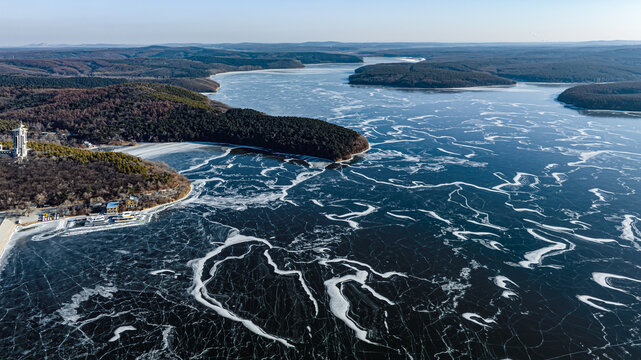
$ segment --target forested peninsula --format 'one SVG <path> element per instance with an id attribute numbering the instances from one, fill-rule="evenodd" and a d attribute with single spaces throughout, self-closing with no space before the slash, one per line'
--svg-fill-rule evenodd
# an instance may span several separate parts
<path id="1" fill-rule="evenodd" d="M 558 100 L 569 105 L 585 109 L 596 110 L 640 111 L 641 111 L 641 81 L 629 82 L 609 83 L 580 85 L 567 89 L 558 96 Z"/>
<path id="2" fill-rule="evenodd" d="M 338 161 L 350 158 L 354 154 L 367 150 L 369 146 L 367 139 L 356 131 L 316 119 L 295 117 L 271 116 L 251 109 L 233 109 L 195 92 L 171 85 L 148 83 L 127 83 L 87 89 L 47 89 L 8 87 L 0 87 L 0 120 L 0 126 L 11 127 L 17 122 L 24 122 L 31 130 L 30 136 L 38 140 L 76 146 L 87 140 L 94 144 L 104 144 L 128 142 L 170 142 L 193 141 L 214 142 L 265 148 L 276 152 L 306 155 Z"/>
<path id="3" fill-rule="evenodd" d="M 0 192 L 0 211 L 48 206 L 55 207 L 63 207 L 73 214 L 90 213 L 92 205 L 125 199 L 132 195 L 139 197 L 139 206 L 145 208 L 169 202 L 183 197 L 189 193 L 190 187 L 188 180 L 164 164 L 155 162 L 146 161 L 134 156 L 116 152 L 97 152 L 48 143 L 28 142 L 30 150 L 28 160 L 18 163 L 8 156 L 0 157 L 0 189 L 7 189 Z M 12 144 L 8 142 L 2 142 L 4 148 L 11 148 Z"/>
<path id="4" fill-rule="evenodd" d="M 481 86 L 512 85 L 516 83 L 512 80 L 485 72 L 475 70 L 465 65 L 450 63 L 433 64 L 422 62 L 420 63 L 387 63 L 363 66 L 355 70 L 355 74 L 349 76 L 349 83 L 356 85 L 375 85 L 410 88 L 457 88 Z"/>

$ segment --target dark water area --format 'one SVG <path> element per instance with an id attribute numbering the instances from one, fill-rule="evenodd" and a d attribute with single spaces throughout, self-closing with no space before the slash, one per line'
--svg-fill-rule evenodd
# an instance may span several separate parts
<path id="1" fill-rule="evenodd" d="M 19 232 L 0 276 L 0 357 L 9 359 L 80 358 L 201 359 L 213 358 L 336 359 L 641 359 L 641 224 L 641 123 L 635 117 L 580 113 L 554 101 L 566 87 L 523 84 L 506 88 L 483 88 L 461 91 L 420 91 L 349 86 L 346 79 L 358 65 L 317 65 L 304 69 L 222 74 L 214 77 L 223 86 L 212 98 L 235 107 L 251 107 L 270 114 L 316 117 L 357 130 L 367 136 L 373 148 L 351 163 L 332 167 L 318 159 L 300 159 L 210 144 L 145 144 L 127 151 L 135 155 L 168 163 L 193 181 L 194 191 L 188 199 L 156 214 L 148 225 L 70 236 L 44 236 L 45 228 Z"/>

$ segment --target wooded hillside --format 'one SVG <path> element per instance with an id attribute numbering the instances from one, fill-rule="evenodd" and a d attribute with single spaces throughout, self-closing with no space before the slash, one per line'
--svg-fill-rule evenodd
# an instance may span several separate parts
<path id="1" fill-rule="evenodd" d="M 249 109 L 228 109 L 224 105 L 209 100 L 206 96 L 178 87 L 160 84 L 132 83 L 87 89 L 24 89 L 5 87 L 0 89 L 0 119 L 25 122 L 36 137 L 43 132 L 56 132 L 58 141 L 65 144 L 76 144 L 86 140 L 96 144 L 105 144 L 118 141 L 155 142 L 178 141 L 204 141 L 263 147 L 279 152 L 308 155 L 334 160 L 345 159 L 368 148 L 367 140 L 355 131 L 316 119 L 289 117 L 274 117 Z"/>
<path id="2" fill-rule="evenodd" d="M 30 152 L 28 158 L 20 163 L 7 156 L 0 156 L 0 211 L 11 209 L 24 209 L 46 205 L 74 207 L 74 211 L 87 211 L 91 204 L 124 199 L 131 195 L 141 196 L 142 206 L 151 206 L 169 201 L 185 195 L 189 190 L 188 180 L 163 164 L 143 160 L 127 154 L 111 152 L 95 152 L 53 144 L 29 142 Z M 9 148 L 13 145 L 6 141 L 3 146 Z M 159 196 L 153 193 L 168 190 Z"/>
<path id="3" fill-rule="evenodd" d="M 203 92 L 216 91 L 218 84 L 207 79 L 210 75 L 222 72 L 233 71 L 290 68 L 302 68 L 304 64 L 348 62 L 363 62 L 361 57 L 346 54 L 315 52 L 254 52 L 225 50 L 187 46 L 178 47 L 150 46 L 135 48 L 109 48 L 87 49 L 78 48 L 60 49 L 0 49 L 0 75 L 22 77 L 17 79 L 5 78 L 4 85 L 10 86 L 14 85 L 42 87 L 43 78 L 62 78 L 75 77 L 80 79 L 71 80 L 67 79 L 52 83 L 55 88 L 70 87 L 88 87 L 103 86 L 132 81 L 159 82 L 185 87 L 191 90 Z M 88 77 L 101 77 L 105 79 L 90 81 Z"/>

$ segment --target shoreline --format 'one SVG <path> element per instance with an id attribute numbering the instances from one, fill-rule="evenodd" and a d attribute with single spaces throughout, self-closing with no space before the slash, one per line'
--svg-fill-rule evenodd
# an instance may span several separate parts
<path id="1" fill-rule="evenodd" d="M 213 83 L 216 85 L 214 86 L 213 87 L 213 91 L 199 92 L 197 92 L 204 95 L 209 94 L 213 94 L 217 92 L 221 87 L 220 83 L 219 83 L 212 79 L 215 74 L 212 75 L 207 76 L 209 77 L 199 78 L 206 81 L 209 83 Z"/>
<path id="2" fill-rule="evenodd" d="M 214 80 L 214 76 L 229 74 L 235 74 L 257 72 L 287 70 L 299 70 L 309 68 L 316 65 L 339 65 L 354 64 L 361 65 L 366 63 L 365 59 L 366 57 L 362 57 L 364 61 L 358 62 L 325 62 L 309 64 L 305 64 L 301 67 L 279 68 L 265 69 L 243 70 L 222 71 L 212 74 L 205 78 L 212 81 L 217 83 L 218 85 L 217 89 L 213 92 L 199 92 L 202 94 L 211 94 L 215 93 L 220 89 L 222 85 L 218 82 Z M 398 58 L 399 60 L 412 62 L 414 62 L 408 59 L 416 59 L 407 57 L 408 58 Z M 424 58 L 419 58 L 425 60 Z M 407 59 L 409 60 L 402 60 Z"/>
<path id="3" fill-rule="evenodd" d="M 413 91 L 440 92 L 457 92 L 469 90 L 470 91 L 478 91 L 500 89 L 504 89 L 516 87 L 519 83 L 500 85 L 485 85 L 462 87 L 403 87 L 380 84 L 355 84 L 348 81 L 347 85 L 358 87 L 369 87 L 382 88 L 394 90 Z"/>
<path id="4" fill-rule="evenodd" d="M 605 114 L 603 115 L 611 114 L 619 116 L 626 115 L 630 117 L 637 117 L 641 114 L 641 110 L 629 110 L 607 109 L 599 109 L 587 108 L 575 105 L 574 104 L 565 102 L 559 99 L 560 94 L 554 100 L 558 103 L 569 109 L 577 111 L 581 111 L 588 112 L 596 114 Z"/>
<path id="5" fill-rule="evenodd" d="M 14 219 L 10 218 L 5 218 L 0 225 L 0 271 L 2 268 L 2 261 L 5 257 L 5 253 L 8 253 L 10 249 L 12 244 L 11 239 L 17 228 L 17 224 L 16 224 Z"/>
<path id="6" fill-rule="evenodd" d="M 86 215 L 71 216 L 63 217 L 56 220 L 43 222 L 35 222 L 20 224 L 15 223 L 19 219 L 6 217 L 0 225 L 0 276 L 4 266 L 4 262 L 8 255 L 13 245 L 14 236 L 18 231 L 34 227 L 39 224 L 47 224 L 51 225 L 65 223 L 71 220 L 86 217 Z M 119 228 L 131 226 L 139 226 L 148 223 L 151 215 L 169 208 L 188 198 L 193 192 L 194 187 L 190 181 L 189 186 L 189 191 L 183 196 L 175 200 L 148 208 L 139 210 L 140 214 L 150 216 L 142 222 L 118 224 L 114 224 L 108 227 L 97 227 L 92 231 L 106 231 Z M 63 232 L 56 231 L 53 235 L 63 234 Z"/>
<path id="7" fill-rule="evenodd" d="M 125 150 L 134 148 L 138 146 L 150 144 L 156 145 L 171 144 L 196 144 L 206 146 L 217 146 L 235 149 L 242 149 L 255 150 L 259 152 L 266 153 L 277 156 L 281 156 L 287 158 L 294 158 L 308 162 L 318 162 L 331 164 L 338 163 L 352 159 L 354 155 L 360 155 L 372 149 L 368 139 L 368 148 L 362 151 L 352 154 L 348 159 L 332 160 L 311 155 L 279 152 L 270 149 L 257 146 L 245 145 L 241 145 L 229 143 L 216 142 L 198 141 L 166 142 L 144 142 L 136 143 L 136 145 L 123 145 L 115 147 L 112 151 L 116 151 L 129 154 Z M 109 147 L 109 144 L 104 146 Z"/>
<path id="8" fill-rule="evenodd" d="M 371 145 L 368 140 L 368 145 L 366 149 L 362 151 L 354 153 L 351 154 L 349 158 L 340 160 L 335 162 L 335 163 L 339 163 L 342 164 L 347 163 L 353 160 L 357 156 L 363 155 L 364 154 L 371 150 Z"/>

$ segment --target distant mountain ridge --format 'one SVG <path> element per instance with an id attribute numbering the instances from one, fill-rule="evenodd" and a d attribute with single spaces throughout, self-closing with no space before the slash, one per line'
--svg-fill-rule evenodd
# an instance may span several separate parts
<path id="1" fill-rule="evenodd" d="M 362 63 L 362 57 L 343 53 L 310 51 L 271 52 L 241 51 L 205 48 L 192 46 L 175 47 L 159 46 L 147 46 L 145 47 L 101 48 L 43 48 L 21 49 L 0 49 L 0 76 L 20 76 L 28 78 L 39 77 L 55 78 L 60 77 L 90 77 L 123 78 L 129 81 L 140 81 L 159 82 L 182 86 L 192 90 L 204 92 L 216 91 L 219 85 L 208 77 L 214 74 L 231 71 L 301 68 L 306 64 L 327 63 Z"/>

